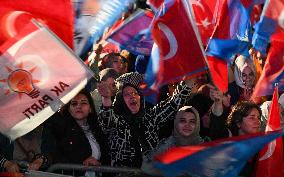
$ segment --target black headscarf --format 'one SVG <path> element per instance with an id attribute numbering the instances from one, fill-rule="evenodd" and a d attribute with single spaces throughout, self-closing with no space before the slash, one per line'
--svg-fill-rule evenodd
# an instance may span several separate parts
<path id="1" fill-rule="evenodd" d="M 134 147 L 135 148 L 136 160 L 133 165 L 138 167 L 141 166 L 142 162 L 142 155 L 141 148 L 146 149 L 142 146 L 145 145 L 144 141 L 146 140 L 145 135 L 145 127 L 143 121 L 143 117 L 145 113 L 144 102 L 143 96 L 140 91 L 136 87 L 132 85 L 127 83 L 122 86 L 122 89 L 117 92 L 114 102 L 114 110 L 115 114 L 122 116 L 122 117 L 127 123 L 129 125 L 132 137 L 130 141 L 131 141 L 131 143 Z M 133 87 L 138 93 L 140 96 L 140 106 L 139 111 L 135 114 L 133 114 L 127 106 L 123 98 L 123 90 L 128 86 Z"/>
<path id="2" fill-rule="evenodd" d="M 115 114 L 122 116 L 126 118 L 126 117 L 133 118 L 138 118 L 144 116 L 144 99 L 142 93 L 136 87 L 131 84 L 126 83 L 126 84 L 123 85 L 121 90 L 118 91 L 115 97 L 114 104 L 114 110 Z M 140 106 L 139 111 L 135 114 L 132 113 L 125 102 L 123 98 L 123 90 L 128 86 L 133 87 L 138 93 L 140 97 Z"/>

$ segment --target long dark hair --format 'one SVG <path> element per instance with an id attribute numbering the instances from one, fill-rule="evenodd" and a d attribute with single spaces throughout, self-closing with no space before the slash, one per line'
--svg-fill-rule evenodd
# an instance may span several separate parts
<path id="1" fill-rule="evenodd" d="M 229 115 L 227 119 L 227 124 L 229 128 L 234 136 L 238 136 L 239 134 L 239 129 L 238 124 L 242 122 L 244 117 L 248 116 L 251 111 L 253 108 L 257 109 L 261 117 L 262 112 L 259 106 L 253 102 L 249 101 L 242 101 L 233 106 L 232 110 Z"/>
<path id="2" fill-rule="evenodd" d="M 88 115 L 87 120 L 89 124 L 89 121 L 93 119 L 97 119 L 97 114 L 95 110 L 95 105 L 92 97 L 90 93 L 90 92 L 85 89 L 83 89 L 76 95 L 81 94 L 85 95 L 89 103 L 91 111 Z M 70 106 L 71 102 L 71 99 L 61 110 L 60 112 L 65 116 L 72 117 L 69 111 Z"/>

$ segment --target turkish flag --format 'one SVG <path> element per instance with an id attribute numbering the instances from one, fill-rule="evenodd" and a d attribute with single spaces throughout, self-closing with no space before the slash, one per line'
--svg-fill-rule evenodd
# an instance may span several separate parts
<path id="1" fill-rule="evenodd" d="M 256 177 L 283 177 L 282 169 L 283 157 L 283 146 L 282 137 L 280 137 L 273 141 L 267 145 L 261 150 L 259 154 L 259 158 L 257 162 L 256 171 Z M 281 129 L 280 122 L 280 112 L 278 100 L 278 88 L 276 85 L 273 95 L 272 101 L 269 112 L 269 116 L 267 122 L 266 129 L 265 131 L 267 132 Z"/>
<path id="2" fill-rule="evenodd" d="M 268 95 L 272 95 L 273 91 L 274 84 L 277 83 L 279 84 L 279 89 L 282 90 L 284 89 L 284 85 L 283 81 L 284 77 L 284 42 L 280 41 L 273 40 L 271 43 L 271 47 L 268 53 L 266 61 L 264 66 L 263 71 L 259 79 L 256 84 L 252 97 L 256 97 Z"/>
<path id="3" fill-rule="evenodd" d="M 263 12 L 259 23 L 254 34 L 254 38 L 253 43 L 255 49 L 261 52 L 266 51 L 266 47 L 269 41 L 271 41 L 271 46 L 268 52 L 267 58 L 264 67 L 263 71 L 256 85 L 254 90 L 253 97 L 269 95 L 272 95 L 273 91 L 274 84 L 278 83 L 279 90 L 283 91 L 284 89 L 284 41 L 283 43 L 284 34 L 283 17 L 284 1 L 274 0 L 266 1 L 265 7 Z M 267 28 L 268 25 L 271 28 Z"/>
<path id="4" fill-rule="evenodd" d="M 217 21 L 216 17 L 217 13 L 217 7 L 215 11 L 215 8 L 218 1 L 219 3 L 219 0 L 198 0 L 200 1 L 194 0 L 189 0 L 189 1 L 191 4 L 194 12 L 196 23 L 198 27 L 203 44 L 205 46 L 207 45 L 208 41 L 212 34 Z"/>
<path id="5" fill-rule="evenodd" d="M 218 89 L 224 93 L 228 90 L 228 69 L 227 62 L 214 56 L 207 56 L 208 68 L 209 66 L 210 74 L 211 74 L 213 83 L 218 87 Z"/>
<path id="6" fill-rule="evenodd" d="M 74 19 L 72 5 L 70 0 L 57 0 L 59 1 L 43 0 L 1 0 L 0 13 L 0 45 L 9 39 L 15 36 L 23 27 L 26 24 L 33 18 L 34 18 L 48 26 L 53 32 L 71 48 L 73 48 L 73 17 Z"/>
<path id="7" fill-rule="evenodd" d="M 158 85 L 162 85 L 167 83 L 176 81 L 181 80 L 185 76 L 195 76 L 204 73 L 207 69 L 204 52 L 201 43 L 198 39 L 194 30 L 193 23 L 190 19 L 188 15 L 185 7 L 182 0 L 177 0 L 172 3 L 165 4 L 166 10 L 165 14 L 161 14 L 154 22 L 152 32 L 155 43 L 157 44 L 160 52 L 159 70 L 157 74 L 156 81 Z M 163 9 L 160 10 L 163 12 Z"/>

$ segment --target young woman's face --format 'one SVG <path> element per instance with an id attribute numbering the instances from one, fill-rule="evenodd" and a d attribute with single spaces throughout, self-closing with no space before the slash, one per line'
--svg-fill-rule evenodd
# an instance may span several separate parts
<path id="1" fill-rule="evenodd" d="M 123 67 L 123 63 L 121 57 L 117 56 L 115 56 L 112 61 L 112 69 L 113 67 L 115 71 L 119 73 L 123 73 L 122 72 L 124 68 Z"/>
<path id="2" fill-rule="evenodd" d="M 181 118 L 179 118 L 179 120 L 177 124 L 177 130 L 179 134 L 183 136 L 187 136 L 191 135 L 194 130 L 196 126 L 196 119 L 194 114 L 190 112 L 185 112 L 183 113 Z"/>
<path id="3" fill-rule="evenodd" d="M 258 110 L 255 108 L 253 108 L 248 115 L 249 116 L 244 117 L 242 122 L 239 125 L 240 130 L 240 134 L 248 134 L 260 132 L 261 128 L 260 114 Z"/>
<path id="4" fill-rule="evenodd" d="M 246 66 L 248 67 L 245 67 L 242 73 L 242 79 L 246 87 L 251 88 L 254 86 L 255 76 L 253 72 L 250 67 Z"/>
<path id="5" fill-rule="evenodd" d="M 76 118 L 74 119 L 79 120 L 86 119 L 88 115 L 91 111 L 91 108 L 89 102 L 87 98 L 84 94 L 78 94 L 72 99 L 69 107 L 69 111 L 73 118 Z"/>
<path id="6" fill-rule="evenodd" d="M 138 93 L 136 89 L 130 86 L 128 86 L 123 89 L 123 94 L 122 92 L 124 101 L 125 102 L 128 108 L 131 112 L 133 114 L 135 114 L 139 111 L 140 107 L 140 99 L 141 99 L 139 94 Z"/>

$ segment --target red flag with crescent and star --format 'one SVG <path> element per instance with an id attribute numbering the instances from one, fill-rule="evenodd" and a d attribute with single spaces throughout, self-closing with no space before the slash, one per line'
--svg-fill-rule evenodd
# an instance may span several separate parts
<path id="1" fill-rule="evenodd" d="M 260 151 L 259 156 L 257 163 L 256 169 L 256 173 L 255 177 L 283 177 L 284 175 L 282 167 L 283 161 L 283 144 L 282 137 L 281 137 L 271 142 L 267 145 Z M 281 129 L 280 122 L 280 110 L 278 100 L 278 86 L 276 86 L 274 90 L 272 101 L 271 106 L 270 104 L 269 116 L 267 122 L 266 128 L 265 132 L 277 130 Z"/>
<path id="2" fill-rule="evenodd" d="M 1 0 L 0 11 L 0 45 L 9 39 L 15 36 L 23 27 L 26 24 L 33 18 L 36 19 L 46 25 L 62 40 L 71 48 L 73 48 L 73 25 L 74 17 L 72 5 L 70 0 L 59 0 L 55 1 L 47 0 Z"/>
<path id="3" fill-rule="evenodd" d="M 190 76 L 192 77 L 203 73 L 207 70 L 207 66 L 205 60 L 205 54 L 201 45 L 201 41 L 198 40 L 196 32 L 197 28 L 194 29 L 193 25 L 193 21 L 190 17 L 184 4 L 185 2 L 181 0 L 174 0 L 176 1 L 171 1 L 160 7 L 164 7 L 166 9 L 161 9 L 160 13 L 154 22 L 152 32 L 154 40 L 158 47 L 160 52 L 159 68 L 156 74 L 156 82 L 157 88 L 162 85 L 169 83 L 169 82 L 182 80 L 184 76 Z M 161 13 L 166 12 L 163 14 Z"/>
<path id="4" fill-rule="evenodd" d="M 188 1 L 191 5 L 193 10 L 196 22 L 197 28 L 198 26 L 199 32 L 203 43 L 203 47 L 207 45 L 209 39 L 213 32 L 217 17 L 216 17 L 218 9 L 218 4 L 219 4 L 221 0 L 188 0 Z M 153 8 L 151 9 L 157 10 L 164 1 L 165 0 L 148 0 L 148 4 Z"/>
<path id="5" fill-rule="evenodd" d="M 191 4 L 193 9 L 197 27 L 198 27 L 201 38 L 204 46 L 207 46 L 208 41 L 212 34 L 217 21 L 217 16 L 218 4 L 220 0 L 189 0 L 189 1 Z"/>

